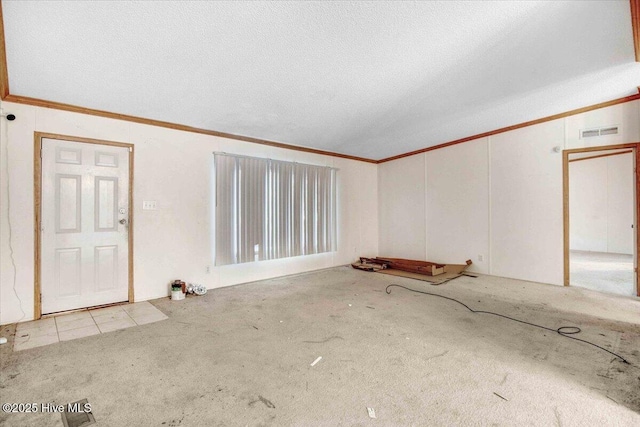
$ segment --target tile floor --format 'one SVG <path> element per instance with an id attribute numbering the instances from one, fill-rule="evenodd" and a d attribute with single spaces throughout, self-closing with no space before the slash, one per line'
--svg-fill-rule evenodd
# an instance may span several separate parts
<path id="1" fill-rule="evenodd" d="M 16 335 L 14 343 L 14 351 L 18 351 L 75 339 L 126 328 L 151 323 L 169 318 L 147 301 L 136 303 L 82 311 L 69 314 L 63 314 L 41 320 L 19 323 L 16 328 Z"/>

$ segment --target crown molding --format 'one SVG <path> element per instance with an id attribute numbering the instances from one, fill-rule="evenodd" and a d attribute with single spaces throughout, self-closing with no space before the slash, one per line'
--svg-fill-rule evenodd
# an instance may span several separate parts
<path id="1" fill-rule="evenodd" d="M 107 111 L 88 108 L 62 103 L 34 98 L 19 96 L 10 94 L 3 100 L 10 102 L 40 107 L 67 111 L 113 119 L 126 121 L 153 126 L 194 133 L 236 140 L 285 149 L 341 158 L 377 164 L 377 161 L 370 159 L 322 150 L 288 144 L 251 137 L 233 134 L 200 128 L 174 123 L 115 113 Z"/>
<path id="2" fill-rule="evenodd" d="M 570 116 L 590 111 L 640 99 L 640 86 L 637 94 L 565 112 L 467 137 L 378 160 L 293 145 L 251 137 L 205 129 L 174 123 L 121 114 L 56 102 L 10 94 L 6 52 L 6 48 L 2 10 L 2 0 L 0 0 L 0 99 L 10 102 L 79 113 L 132 122 L 183 131 L 265 145 L 279 148 L 341 158 L 369 163 L 378 164 L 431 151 L 466 142 Z M 632 26 L 636 61 L 640 62 L 640 0 L 630 0 Z"/>
<path id="3" fill-rule="evenodd" d="M 9 89 L 8 70 L 7 65 L 6 50 L 4 30 L 4 21 L 2 11 L 2 1 L 0 1 L 0 99 L 4 100 L 9 94 Z"/>
<path id="4" fill-rule="evenodd" d="M 414 151 L 378 160 L 378 164 L 435 150 L 470 141 L 530 126 L 579 114 L 590 111 L 615 105 L 633 101 L 640 99 L 640 93 L 633 95 L 616 99 L 569 111 L 518 124 L 498 129 L 475 135 L 459 139 Z"/>

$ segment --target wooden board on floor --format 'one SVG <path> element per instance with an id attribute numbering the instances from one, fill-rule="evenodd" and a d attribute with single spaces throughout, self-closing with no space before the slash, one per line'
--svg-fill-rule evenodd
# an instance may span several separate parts
<path id="1" fill-rule="evenodd" d="M 360 257 L 359 261 L 351 264 L 353 268 L 371 272 L 376 272 L 395 276 L 415 279 L 428 282 L 433 285 L 439 285 L 449 281 L 458 277 L 473 263 L 469 260 L 464 264 L 439 264 L 426 261 L 421 261 L 391 258 L 372 258 Z M 426 270 L 431 267 L 435 268 L 430 271 Z M 433 270 L 437 268 L 437 273 Z"/>
<path id="2" fill-rule="evenodd" d="M 462 271 L 453 273 L 455 272 L 441 274 L 437 276 L 430 276 L 423 274 L 414 273 L 400 270 L 390 269 L 385 269 L 376 271 L 378 273 L 386 274 L 394 276 L 409 278 L 423 281 L 428 282 L 433 285 L 439 285 L 452 279 L 456 278 L 460 276 Z"/>

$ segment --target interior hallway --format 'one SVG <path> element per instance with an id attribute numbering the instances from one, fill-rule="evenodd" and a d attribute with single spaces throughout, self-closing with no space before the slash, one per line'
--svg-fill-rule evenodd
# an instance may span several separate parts
<path id="1" fill-rule="evenodd" d="M 174 302 L 164 297 L 151 303 L 168 316 L 167 320 L 16 352 L 11 351 L 15 324 L 3 327 L 2 335 L 10 337 L 8 345 L 0 346 L 2 400 L 8 402 L 53 402 L 62 404 L 88 398 L 98 425 L 155 425 L 160 426 L 235 425 L 483 425 L 507 423 L 513 425 L 640 425 L 640 299 L 602 294 L 575 287 L 561 287 L 486 276 L 460 278 L 438 287 L 418 281 L 340 267 L 327 270 L 211 290 L 204 296 Z M 571 324 L 583 328 L 579 336 L 624 356 L 632 365 L 626 365 L 602 350 L 540 329 L 488 315 L 472 314 L 456 303 L 395 288 L 387 295 L 384 288 L 392 283 L 456 298 L 476 309 L 489 310 L 553 328 Z M 60 414 L 0 414 L 0 423 L 7 426 L 62 425 Z M 374 408 L 377 420 L 370 420 L 366 407 Z"/>

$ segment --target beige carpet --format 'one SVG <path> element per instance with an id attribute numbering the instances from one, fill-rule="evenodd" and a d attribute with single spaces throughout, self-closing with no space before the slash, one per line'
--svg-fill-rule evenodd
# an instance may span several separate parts
<path id="1" fill-rule="evenodd" d="M 544 285 L 494 277 L 462 277 L 437 287 L 417 280 L 339 268 L 208 291 L 206 295 L 173 302 L 167 298 L 150 302 L 169 317 L 163 321 L 16 352 L 11 351 L 13 324 L 0 331 L 10 342 L 0 346 L 0 396 L 3 402 L 51 402 L 63 404 L 87 398 L 98 426 L 422 426 L 487 425 L 640 426 L 640 299 L 595 293 L 581 288 Z M 453 302 L 394 288 L 389 296 L 384 290 L 391 282 L 456 298 L 478 310 L 494 311 L 553 328 L 575 324 L 584 330 L 579 336 L 625 356 L 633 365 L 624 365 L 606 352 L 556 334 L 493 316 L 473 314 Z M 61 426 L 60 413 L 0 413 L 0 426 Z M 377 419 L 369 418 L 367 407 L 374 409 Z"/>
<path id="2" fill-rule="evenodd" d="M 635 288 L 634 268 L 632 255 L 616 254 L 580 251 L 571 251 L 570 256 L 570 282 L 571 286 L 576 286 L 598 291 L 603 292 L 629 296 L 636 295 Z"/>

